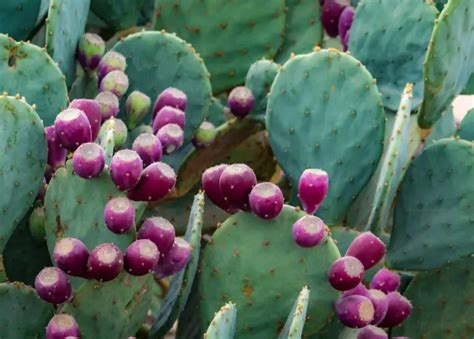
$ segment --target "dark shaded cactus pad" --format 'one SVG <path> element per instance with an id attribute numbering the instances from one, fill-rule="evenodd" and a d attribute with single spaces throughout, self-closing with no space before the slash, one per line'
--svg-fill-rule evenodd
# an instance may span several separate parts
<path id="1" fill-rule="evenodd" d="M 23 40 L 27 38 L 37 23 L 41 18 L 41 8 L 43 0 L 2 0 L 0 4 L 0 32 L 7 34 L 17 40 Z"/>

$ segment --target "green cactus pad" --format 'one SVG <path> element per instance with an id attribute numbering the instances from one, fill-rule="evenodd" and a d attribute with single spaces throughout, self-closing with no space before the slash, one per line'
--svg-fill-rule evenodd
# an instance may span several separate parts
<path id="1" fill-rule="evenodd" d="M 230 302 L 221 307 L 219 311 L 215 315 L 208 328 L 204 335 L 204 339 L 230 339 L 234 338 L 235 332 L 237 314 L 237 310 L 235 305 Z"/>
<path id="2" fill-rule="evenodd" d="M 453 137 L 456 133 L 456 122 L 452 107 L 453 106 L 449 106 L 445 112 L 443 112 L 441 116 L 433 126 L 432 130 L 425 143 L 427 145 L 429 145 L 436 141 L 445 138 Z"/>
<path id="3" fill-rule="evenodd" d="M 69 92 L 69 96 L 71 100 L 76 99 L 94 99 L 97 95 L 99 93 L 98 88 L 98 79 L 96 75 L 91 75 L 83 74 L 76 78 L 76 79 L 73 83 Z"/>
<path id="4" fill-rule="evenodd" d="M 294 298 L 306 284 L 313 294 L 308 306 L 308 320 L 305 325 L 305 335 L 316 332 L 327 323 L 332 314 L 332 304 L 338 296 L 338 292 L 331 287 L 327 280 L 327 273 L 331 265 L 340 255 L 332 238 L 328 237 L 319 245 L 312 248 L 302 248 L 295 243 L 292 236 L 292 224 L 306 213 L 285 205 L 280 215 L 271 221 L 261 219 L 249 213 L 240 212 L 230 217 L 214 234 L 211 241 L 204 250 L 200 273 L 201 315 L 203 319 L 203 328 L 207 327 L 211 321 L 215 312 L 224 302 L 233 301 L 237 305 L 238 313 L 236 338 L 276 338 L 282 329 L 294 303 Z M 267 305 L 272 305 L 270 310 Z"/>
<path id="5" fill-rule="evenodd" d="M 279 336 L 280 339 L 300 339 L 302 336 L 304 324 L 305 324 L 307 308 L 309 300 L 310 295 L 310 291 L 307 287 L 303 287 L 298 296 L 296 300 L 292 310 L 282 331 Z"/>
<path id="6" fill-rule="evenodd" d="M 0 253 L 2 252 L 11 234 L 27 212 L 34 200 L 42 184 L 47 157 L 47 149 L 45 136 L 42 123 L 34 109 L 21 99 L 0 94 L 0 185 L 2 192 L 0 203 L 1 224 L 0 229 Z"/>
<path id="7" fill-rule="evenodd" d="M 463 140 L 443 139 L 431 145 L 424 150 L 419 157 L 412 162 L 401 184 L 394 213 L 393 229 L 387 255 L 387 260 L 390 266 L 397 269 L 414 270 L 424 270 L 437 268 L 446 263 L 454 261 L 461 257 L 470 255 L 474 250 L 474 240 L 471 236 L 473 221 L 471 210 L 471 204 L 474 199 L 474 184 L 471 179 L 474 174 L 474 169 L 470 161 L 474 156 L 474 147 L 472 143 Z"/>
<path id="8" fill-rule="evenodd" d="M 434 24 L 438 12 L 435 7 L 424 0 L 382 0 L 378 1 L 364 0 L 358 4 L 350 34 L 349 50 L 353 56 L 361 61 L 376 79 L 378 87 L 382 94 L 385 107 L 397 111 L 400 101 L 400 95 L 406 83 L 414 83 L 412 108 L 418 107 L 423 97 L 423 62 Z"/>
<path id="9" fill-rule="evenodd" d="M 225 123 L 226 119 L 225 116 L 225 111 L 224 113 L 225 108 L 222 104 L 218 99 L 213 97 L 211 100 L 211 105 L 208 113 L 207 120 L 216 126 L 216 127 L 221 125 L 221 124 Z"/>
<path id="10" fill-rule="evenodd" d="M 474 52 L 474 11 L 471 0 L 450 0 L 438 17 L 432 35 L 424 65 L 424 98 L 418 116 L 418 123 L 421 128 L 430 128 L 439 118 L 441 114 L 451 103 L 455 96 L 459 94 L 468 82 L 472 65 L 472 56 Z"/>
<path id="11" fill-rule="evenodd" d="M 105 225 L 103 213 L 106 203 L 112 198 L 123 195 L 115 187 L 110 178 L 108 171 L 103 171 L 99 177 L 91 179 L 82 179 L 73 173 L 71 161 L 68 160 L 66 168 L 59 168 L 56 172 L 48 187 L 45 199 L 46 223 L 46 234 L 49 251 L 53 251 L 56 241 L 64 237 L 74 237 L 83 241 L 90 250 L 94 249 L 97 245 L 107 242 L 114 242 L 123 252 L 135 238 L 135 231 L 131 229 L 128 233 L 119 235 L 111 232 Z"/>
<path id="12" fill-rule="evenodd" d="M 44 338 L 46 326 L 53 315 L 54 309 L 52 305 L 48 304 L 40 299 L 33 288 L 19 283 L 0 283 L 0 329 L 2 338 L 14 339 L 37 338 Z"/>
<path id="13" fill-rule="evenodd" d="M 250 117 L 261 123 L 265 123 L 265 117 L 267 105 L 267 97 L 274 79 L 278 72 L 279 65 L 269 60 L 260 60 L 251 65 L 245 79 L 245 86 L 251 90 L 255 100 L 253 109 L 250 114 Z"/>
<path id="14" fill-rule="evenodd" d="M 75 293 L 74 299 L 66 304 L 60 309 L 60 313 L 65 313 L 74 317 L 80 328 L 83 339 L 104 338 L 126 338 L 130 336 L 134 336 L 144 321 L 151 302 L 152 285 L 154 282 L 153 274 L 149 274 L 145 276 L 136 277 L 123 272 L 115 279 L 108 282 L 98 282 L 94 280 L 89 280 L 78 289 Z"/>
<path id="15" fill-rule="evenodd" d="M 468 82 L 462 92 L 462 94 L 471 95 L 473 95 L 474 93 L 474 73 L 472 73 L 468 81 Z"/>
<path id="16" fill-rule="evenodd" d="M 204 331 L 201 327 L 200 306 L 199 283 L 199 269 L 194 279 L 193 284 L 190 295 L 184 309 L 183 309 L 178 320 L 178 324 L 176 332 L 176 339 L 201 339 L 202 334 Z M 202 246 L 206 245 L 206 242 L 203 242 Z"/>
<path id="17" fill-rule="evenodd" d="M 174 0 L 156 0 L 156 17 L 155 28 L 173 32 L 193 45 L 203 58 L 211 74 L 213 92 L 218 93 L 231 88 L 244 82 L 246 72 L 253 62 L 263 57 L 272 58 L 282 43 L 285 23 L 284 0 L 267 0 L 264 6 L 257 1 L 217 0 L 182 0 L 178 2 Z"/>
<path id="18" fill-rule="evenodd" d="M 63 73 L 66 77 L 68 85 L 71 85 L 75 77 L 76 63 L 76 48 L 80 38 L 84 32 L 89 8 L 90 0 L 50 0 L 50 5 L 47 19 L 46 32 L 46 50 L 56 62 Z"/>
<path id="19" fill-rule="evenodd" d="M 381 98 L 373 79 L 364 67 L 355 59 L 349 55 L 335 50 L 321 50 L 309 54 L 293 57 L 282 67 L 273 84 L 269 95 L 266 120 L 270 143 L 279 163 L 291 182 L 293 187 L 297 187 L 300 174 L 307 168 L 321 168 L 327 172 L 330 179 L 328 195 L 320 208 L 318 213 L 328 225 L 338 225 L 344 217 L 350 205 L 374 173 L 382 153 L 384 129 L 384 112 Z"/>
<path id="20" fill-rule="evenodd" d="M 393 329 L 392 335 L 401 336 L 417 337 L 421 334 L 427 338 L 440 338 L 453 339 L 474 337 L 474 304 L 472 300 L 474 293 L 474 257 L 469 257 L 445 266 L 438 270 L 418 274 L 409 285 L 404 294 L 413 304 L 412 314 L 400 326 Z"/>
<path id="21" fill-rule="evenodd" d="M 122 30 L 135 25 L 138 19 L 140 11 L 145 1 L 143 0 L 91 0 L 91 8 L 92 12 L 114 30 Z"/>
<path id="22" fill-rule="evenodd" d="M 17 40 L 24 40 L 28 37 L 35 26 L 40 15 L 40 11 L 42 0 L 2 0 L 0 4 L 0 32 L 7 34 Z"/>
<path id="23" fill-rule="evenodd" d="M 474 109 L 471 109 L 465 116 L 462 121 L 459 129 L 456 133 L 457 136 L 468 141 L 474 141 Z"/>
<path id="24" fill-rule="evenodd" d="M 307 0 L 285 0 L 287 13 L 286 26 L 283 44 L 274 59 L 282 63 L 288 60 L 291 54 L 301 54 L 311 52 L 313 48 L 321 43 L 323 36 L 323 29 L 320 17 L 321 15 L 321 10 L 319 1 Z"/>
<path id="25" fill-rule="evenodd" d="M 193 205 L 190 212 L 188 226 L 184 238 L 192 247 L 191 257 L 186 267 L 176 274 L 172 278 L 168 292 L 161 306 L 160 311 L 150 331 L 149 337 L 160 337 L 165 335 L 173 325 L 184 308 L 191 291 L 194 278 L 196 273 L 199 260 L 204 209 L 204 192 L 199 192 L 194 198 Z"/>
<path id="26" fill-rule="evenodd" d="M 63 75 L 55 63 L 45 51 L 34 45 L 24 42 L 17 42 L 7 36 L 0 34 L 0 92 L 4 91 L 13 95 L 19 94 L 26 97 L 26 99 L 31 105 L 35 105 L 37 111 L 45 126 L 53 124 L 56 116 L 62 109 L 66 108 L 68 101 L 66 84 Z"/>
<path id="27" fill-rule="evenodd" d="M 127 73 L 130 83 L 128 94 L 135 90 L 139 90 L 149 96 L 153 101 L 163 90 L 169 87 L 175 87 L 185 92 L 187 97 L 185 140 L 190 141 L 196 130 L 207 115 L 211 100 L 211 87 L 205 65 L 189 44 L 179 38 L 167 33 L 150 31 L 133 34 L 116 44 L 113 49 L 123 54 L 127 59 Z"/>

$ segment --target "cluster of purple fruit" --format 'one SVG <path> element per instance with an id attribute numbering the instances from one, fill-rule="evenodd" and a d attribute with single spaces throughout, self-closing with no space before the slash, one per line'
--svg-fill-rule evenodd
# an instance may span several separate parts
<path id="1" fill-rule="evenodd" d="M 400 287 L 400 275 L 385 268 L 380 269 L 374 276 L 370 283 L 370 289 L 366 288 L 363 282 L 364 275 L 366 271 L 379 263 L 385 255 L 385 244 L 371 232 L 364 232 L 357 236 L 351 243 L 344 256 L 335 261 L 328 272 L 328 280 L 332 287 L 343 293 L 340 299 L 335 302 L 335 310 L 339 319 L 345 326 L 353 328 L 363 328 L 358 335 L 358 339 L 369 338 L 387 338 L 387 334 L 380 328 L 391 328 L 400 324 L 410 315 L 412 307 L 410 302 L 396 290 Z"/>
<path id="2" fill-rule="evenodd" d="M 322 24 L 325 30 L 330 37 L 335 37 L 339 35 L 339 38 L 343 46 L 343 50 L 346 51 L 348 47 L 350 32 L 355 12 L 354 8 L 350 5 L 350 1 L 346 0 L 319 0 L 322 7 L 321 16 Z"/>

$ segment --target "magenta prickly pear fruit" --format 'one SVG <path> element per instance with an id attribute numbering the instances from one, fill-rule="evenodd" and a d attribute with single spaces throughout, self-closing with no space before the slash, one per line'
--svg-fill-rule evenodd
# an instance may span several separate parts
<path id="1" fill-rule="evenodd" d="M 124 122 L 120 119 L 113 117 L 110 118 L 103 123 L 99 132 L 99 140 L 105 140 L 107 135 L 109 131 L 113 130 L 114 143 L 115 149 L 123 147 L 127 139 L 128 133 L 127 128 Z"/>
<path id="2" fill-rule="evenodd" d="M 384 267 L 379 270 L 373 277 L 370 283 L 370 288 L 380 290 L 387 294 L 391 292 L 395 291 L 399 288 L 401 281 L 399 274 L 391 271 Z"/>
<path id="3" fill-rule="evenodd" d="M 215 139 L 217 134 L 217 130 L 215 126 L 211 122 L 205 121 L 199 126 L 199 127 L 195 135 L 192 140 L 193 145 L 197 148 L 205 148 L 209 146 L 213 143 Z"/>
<path id="4" fill-rule="evenodd" d="M 380 323 L 384 318 L 388 309 L 388 299 L 386 295 L 381 291 L 373 289 L 371 289 L 367 292 L 369 293 L 369 298 L 371 301 L 374 307 L 374 318 L 371 324 L 376 325 Z"/>
<path id="5" fill-rule="evenodd" d="M 225 198 L 221 191 L 219 182 L 222 172 L 229 166 L 225 164 L 221 164 L 209 168 L 205 170 L 202 176 L 201 180 L 203 189 L 207 197 L 217 206 L 229 213 L 234 213 L 238 210 L 231 206 L 229 202 Z"/>
<path id="6" fill-rule="evenodd" d="M 64 166 L 67 154 L 67 150 L 61 146 L 61 142 L 57 134 L 55 126 L 54 125 L 45 128 L 45 132 L 47 141 L 48 153 L 48 158 L 47 162 L 53 174 L 58 167 Z"/>
<path id="7" fill-rule="evenodd" d="M 114 154 L 110 163 L 110 172 L 112 180 L 118 189 L 122 191 L 127 191 L 131 189 L 137 185 L 140 179 L 143 169 L 143 162 L 140 156 L 135 150 L 121 150 Z"/>
<path id="8" fill-rule="evenodd" d="M 363 265 L 357 258 L 349 256 L 345 256 L 336 260 L 332 265 L 329 271 L 328 275 L 328 279 L 332 287 L 338 290 L 343 291 L 355 288 L 362 280 L 364 276 L 365 271 Z"/>
<path id="9" fill-rule="evenodd" d="M 168 220 L 161 217 L 153 217 L 145 220 L 139 230 L 137 238 L 140 239 L 147 239 L 153 242 L 157 247 L 160 253 L 163 255 L 169 252 L 174 242 L 175 238 L 175 228 Z"/>
<path id="10" fill-rule="evenodd" d="M 319 218 L 311 215 L 307 215 L 300 218 L 293 224 L 292 233 L 294 241 L 301 247 L 313 247 L 319 245 L 325 237 L 327 232 L 326 227 L 323 221 Z"/>
<path id="11" fill-rule="evenodd" d="M 163 106 L 157 113 L 153 121 L 153 133 L 157 133 L 161 128 L 168 124 L 174 124 L 178 125 L 182 129 L 184 129 L 185 123 L 185 115 L 184 111 L 174 107 L 168 106 Z"/>
<path id="12" fill-rule="evenodd" d="M 76 53 L 77 55 L 77 59 L 84 70 L 88 71 L 92 71 L 96 69 L 105 51 L 105 42 L 99 35 L 91 33 L 86 33 L 81 36 L 79 41 Z"/>
<path id="13" fill-rule="evenodd" d="M 99 104 L 102 121 L 104 121 L 112 117 L 116 117 L 119 111 L 119 101 L 116 95 L 111 92 L 102 92 L 97 95 L 95 99 Z"/>
<path id="14" fill-rule="evenodd" d="M 299 180 L 298 189 L 298 197 L 302 204 L 303 208 L 306 212 L 310 214 L 314 214 L 321 204 L 327 195 L 329 182 L 328 175 L 326 172 L 319 169 L 306 169 L 302 174 Z"/>
<path id="15" fill-rule="evenodd" d="M 99 245 L 90 253 L 87 264 L 88 276 L 99 281 L 108 281 L 112 280 L 118 276 L 123 267 L 123 256 L 119 248 L 112 243 L 105 243 L 100 245 Z"/>
<path id="16" fill-rule="evenodd" d="M 157 201 L 165 197 L 174 187 L 176 183 L 176 175 L 173 169 L 168 165 L 162 162 L 155 162 L 144 169 L 137 185 L 133 189 L 128 192 L 128 196 L 131 200 L 138 201 Z"/>
<path id="17" fill-rule="evenodd" d="M 325 30 L 330 37 L 336 37 L 338 34 L 338 28 L 339 18 L 342 12 L 346 6 L 342 4 L 340 0 L 326 0 L 322 8 L 321 15 L 322 24 Z"/>
<path id="18" fill-rule="evenodd" d="M 126 111 L 126 122 L 129 129 L 133 129 L 139 125 L 143 121 L 150 109 L 151 105 L 151 101 L 150 97 L 143 93 L 139 91 L 135 90 L 128 96 L 125 103 Z"/>
<path id="19" fill-rule="evenodd" d="M 63 303 L 68 300 L 71 296 L 71 286 L 67 277 L 65 273 L 61 269 L 54 267 L 46 267 L 40 271 L 37 275 L 35 279 L 35 288 L 40 298 L 47 302 L 57 305 Z"/>
<path id="20" fill-rule="evenodd" d="M 280 188 L 276 185 L 272 183 L 268 182 L 263 182 L 265 183 L 260 183 L 255 186 L 250 193 L 249 197 L 249 201 L 250 207 L 253 213 L 261 218 L 266 219 L 272 219 L 278 216 L 283 208 L 284 198 Z"/>
<path id="21" fill-rule="evenodd" d="M 129 80 L 126 74 L 122 71 L 118 70 L 114 70 L 109 73 L 101 80 L 100 85 L 100 91 L 103 92 L 105 91 L 113 93 L 115 95 L 120 99 L 127 92 L 129 85 Z"/>
<path id="22" fill-rule="evenodd" d="M 69 104 L 69 108 L 75 108 L 83 111 L 86 115 L 91 125 L 92 141 L 96 140 L 101 126 L 102 121 L 101 108 L 99 103 L 97 100 L 89 99 L 75 99 Z"/>
<path id="23" fill-rule="evenodd" d="M 366 270 L 367 270 L 376 265 L 383 257 L 385 253 L 385 244 L 377 237 L 373 233 L 369 232 L 365 232 L 358 235 L 351 243 L 347 250 L 346 255 L 355 257 L 360 260 L 363 264 Z"/>
<path id="24" fill-rule="evenodd" d="M 104 221 L 109 230 L 117 234 L 122 234 L 127 232 L 134 226 L 135 222 L 135 208 L 132 202 L 128 198 L 124 197 L 117 197 L 110 200 L 106 205 L 104 211 Z"/>
<path id="25" fill-rule="evenodd" d="M 386 295 L 388 300 L 388 308 L 384 319 L 377 325 L 381 327 L 388 328 L 394 327 L 400 324 L 411 314 L 412 308 L 410 301 L 399 293 L 395 291 L 396 292 L 391 292 Z"/>
<path id="26" fill-rule="evenodd" d="M 233 164 L 227 166 L 221 174 L 219 182 L 220 189 L 226 201 L 228 201 L 230 205 L 245 211 L 250 211 L 249 200 L 249 195 L 253 188 L 257 183 L 257 179 L 253 170 L 248 166 L 244 164 Z"/>
<path id="27" fill-rule="evenodd" d="M 157 134 L 156 134 L 160 141 L 162 145 L 164 154 L 171 154 L 182 146 L 184 141 L 184 132 L 181 127 L 176 124 L 167 124 L 158 130 Z"/>
<path id="28" fill-rule="evenodd" d="M 364 283 L 359 283 L 357 286 L 351 289 L 347 290 L 342 293 L 342 296 L 343 298 L 351 295 L 358 295 L 363 296 L 367 298 L 369 298 L 369 292 L 367 288 L 362 284 Z"/>
<path id="29" fill-rule="evenodd" d="M 89 252 L 86 246 L 81 240 L 74 238 L 67 237 L 59 240 L 55 245 L 53 253 L 53 258 L 57 266 L 62 270 L 71 276 L 84 277 L 86 273 L 87 269 L 87 263 L 89 255 Z"/>
<path id="30" fill-rule="evenodd" d="M 338 31 L 341 42 L 343 44 L 344 50 L 345 52 L 347 49 L 347 41 L 345 41 L 347 35 L 351 28 L 355 12 L 354 8 L 351 6 L 347 6 L 341 13 L 338 24 Z"/>
<path id="31" fill-rule="evenodd" d="M 188 262 L 191 256 L 192 249 L 188 242 L 180 238 L 176 238 L 169 252 L 162 256 L 157 264 L 154 269 L 155 276 L 159 279 L 172 275 L 178 272 L 184 268 Z"/>
<path id="32" fill-rule="evenodd" d="M 119 70 L 125 73 L 126 65 L 127 67 L 126 59 L 123 55 L 117 52 L 113 51 L 109 51 L 102 57 L 98 65 L 98 74 L 99 80 L 103 79 L 107 74 L 115 70 Z"/>
<path id="33" fill-rule="evenodd" d="M 155 243 L 150 240 L 146 239 L 140 239 L 133 242 L 127 249 L 124 255 L 124 266 L 126 271 L 130 274 L 137 276 L 141 276 L 146 274 L 150 272 L 155 266 L 157 264 L 160 257 L 160 253 Z"/>
<path id="34" fill-rule="evenodd" d="M 92 142 L 88 142 L 79 146 L 76 150 L 73 155 L 72 161 L 74 172 L 79 176 L 83 178 L 88 179 L 93 178 L 99 176 L 103 169 L 105 165 L 105 153 L 102 147 L 97 144 Z"/>
<path id="35" fill-rule="evenodd" d="M 142 133 L 133 141 L 132 149 L 138 153 L 141 158 L 143 162 L 144 168 L 153 163 L 161 160 L 163 153 L 162 149 L 162 145 L 158 137 L 157 137 L 151 133 Z"/>
<path id="36" fill-rule="evenodd" d="M 57 314 L 52 317 L 47 326 L 46 331 L 46 339 L 63 339 L 73 337 L 80 338 L 80 330 L 78 324 L 72 316 L 65 314 Z"/>
<path id="37" fill-rule="evenodd" d="M 91 125 L 85 113 L 79 109 L 69 108 L 60 113 L 55 120 L 55 128 L 62 147 L 64 147 L 70 151 L 75 151 L 81 144 L 93 141 L 92 140 Z"/>
<path id="38" fill-rule="evenodd" d="M 388 339 L 388 336 L 386 332 L 382 329 L 372 325 L 370 325 L 361 329 L 358 333 L 356 338 L 359 339 Z"/>
<path id="39" fill-rule="evenodd" d="M 252 110 L 254 106 L 254 97 L 250 89 L 244 86 L 238 86 L 233 89 L 230 93 L 228 99 L 228 106 L 232 114 L 238 118 L 242 118 L 248 115 Z"/>
<path id="40" fill-rule="evenodd" d="M 168 106 L 172 107 L 177 108 L 184 112 L 186 111 L 187 98 L 185 93 L 177 88 L 169 87 L 162 92 L 157 98 L 154 104 L 153 109 L 153 113 L 152 118 L 154 119 L 157 114 L 164 106 Z"/>
<path id="41" fill-rule="evenodd" d="M 338 317 L 341 322 L 346 326 L 352 328 L 361 328 L 366 326 L 370 324 L 373 319 L 374 315 L 374 309 L 373 305 L 369 299 L 365 297 L 357 295 L 352 295 L 347 297 L 339 299 L 335 304 L 335 310 Z"/>

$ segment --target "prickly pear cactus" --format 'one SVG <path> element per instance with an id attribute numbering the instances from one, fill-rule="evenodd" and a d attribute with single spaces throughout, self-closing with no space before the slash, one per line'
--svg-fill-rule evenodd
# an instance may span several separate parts
<path id="1" fill-rule="evenodd" d="M 3 0 L 0 4 L 0 32 L 7 34 L 15 39 L 22 40 L 27 39 L 34 28 L 42 18 L 42 10 L 41 12 L 42 3 L 46 2 L 43 0 Z"/>
<path id="2" fill-rule="evenodd" d="M 128 0 L 91 0 L 91 11 L 107 24 L 106 25 L 116 30 L 122 30 L 135 25 L 138 19 L 140 10 L 145 1 L 146 0 L 136 0 L 132 1 Z"/>
<path id="3" fill-rule="evenodd" d="M 282 331 L 279 336 L 279 338 L 284 339 L 297 339 L 302 337 L 303 329 L 306 317 L 307 308 L 310 294 L 310 290 L 306 287 L 303 287 L 298 296 L 296 300 L 292 310 L 288 317 L 287 321 Z"/>
<path id="4" fill-rule="evenodd" d="M 237 312 L 235 305 L 231 303 L 227 303 L 216 313 L 207 330 L 204 335 L 204 339 L 220 339 L 233 338 L 235 334 L 235 326 L 236 322 Z"/>
<path id="5" fill-rule="evenodd" d="M 456 133 L 457 136 L 468 141 L 474 141 L 474 109 L 471 109 L 466 115 L 462 121 L 459 129 Z"/>

